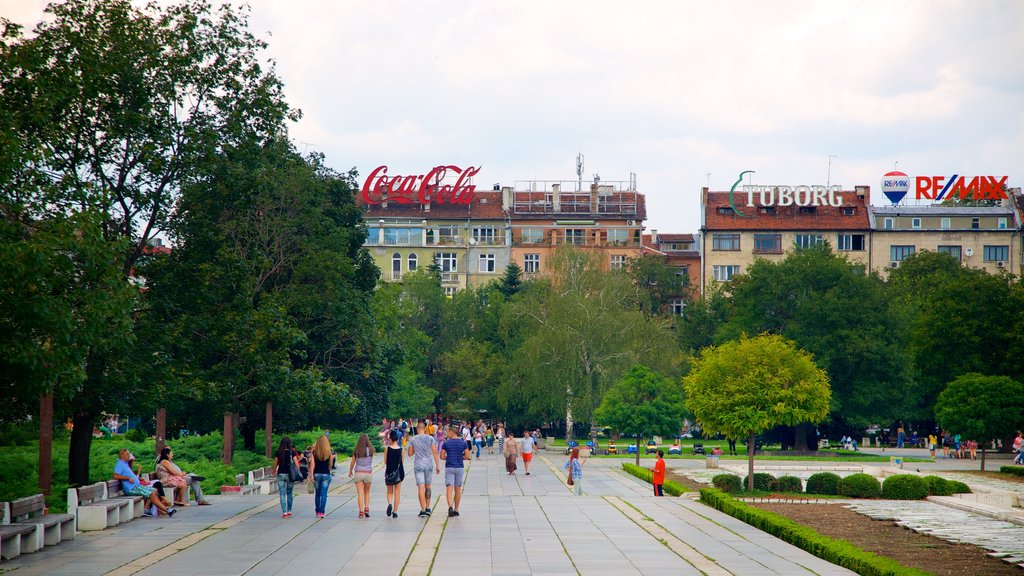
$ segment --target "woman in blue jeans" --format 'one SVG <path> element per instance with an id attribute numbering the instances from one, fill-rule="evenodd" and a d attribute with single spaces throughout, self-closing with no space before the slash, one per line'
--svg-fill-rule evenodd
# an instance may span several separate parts
<path id="1" fill-rule="evenodd" d="M 327 500 L 327 494 L 331 479 L 330 468 L 332 457 L 330 444 L 326 435 L 321 435 L 317 440 L 312 452 L 312 470 L 309 479 L 315 486 L 315 510 L 317 518 L 324 518 Z"/>
<path id="2" fill-rule="evenodd" d="M 277 475 L 280 504 L 282 511 L 282 518 L 290 518 L 292 514 L 294 484 L 290 478 L 290 466 L 294 465 L 298 470 L 298 454 L 294 449 L 291 439 L 285 435 L 282 439 L 275 457 L 274 465 Z"/>

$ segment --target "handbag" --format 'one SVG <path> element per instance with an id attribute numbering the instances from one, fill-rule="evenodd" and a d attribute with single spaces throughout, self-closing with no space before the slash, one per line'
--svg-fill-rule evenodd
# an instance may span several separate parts
<path id="1" fill-rule="evenodd" d="M 293 458 L 289 459 L 289 463 L 288 474 L 290 482 L 300 482 L 304 480 L 301 472 L 299 468 L 295 463 Z"/>
<path id="2" fill-rule="evenodd" d="M 307 493 L 310 494 L 314 494 L 315 492 L 315 486 L 314 482 L 307 482 Z"/>
<path id="3" fill-rule="evenodd" d="M 574 482 L 572 474 L 572 462 L 570 459 L 570 463 L 569 467 L 567 484 L 570 486 L 574 486 Z"/>

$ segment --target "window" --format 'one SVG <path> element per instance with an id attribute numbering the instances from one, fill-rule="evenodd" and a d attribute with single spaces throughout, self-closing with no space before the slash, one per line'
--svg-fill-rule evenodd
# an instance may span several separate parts
<path id="1" fill-rule="evenodd" d="M 380 228 L 374 227 L 370 227 L 367 231 L 367 244 L 379 244 L 380 240 Z"/>
<path id="2" fill-rule="evenodd" d="M 959 262 L 962 261 L 962 250 L 961 246 L 957 245 L 941 245 L 937 246 L 937 253 L 948 254 Z"/>
<path id="3" fill-rule="evenodd" d="M 443 288 L 445 296 L 449 298 L 452 298 L 455 294 L 457 290 L 457 286 L 444 286 Z"/>
<path id="4" fill-rule="evenodd" d="M 837 240 L 837 249 L 840 251 L 863 251 L 865 236 L 862 234 L 839 234 Z"/>
<path id="5" fill-rule="evenodd" d="M 435 253 L 434 258 L 440 268 L 441 272 L 457 272 L 457 253 Z"/>
<path id="6" fill-rule="evenodd" d="M 802 214 L 816 214 L 816 207 L 814 206 L 802 206 L 800 207 L 799 208 L 799 213 Z"/>
<path id="7" fill-rule="evenodd" d="M 626 255 L 614 254 L 610 256 L 610 268 L 613 270 L 621 270 L 625 267 Z"/>
<path id="8" fill-rule="evenodd" d="M 914 254 L 915 252 L 915 246 L 911 245 L 890 245 L 890 261 L 901 261 Z"/>
<path id="9" fill-rule="evenodd" d="M 543 242 L 544 232 L 542 228 L 523 228 L 520 235 L 521 243 L 526 244 L 539 244 Z"/>
<path id="10" fill-rule="evenodd" d="M 408 245 L 417 244 L 421 241 L 422 235 L 422 230 L 413 228 L 384 228 L 384 245 Z"/>
<path id="11" fill-rule="evenodd" d="M 739 274 L 740 266 L 736 265 L 713 265 L 713 277 L 715 281 L 726 282 L 730 280 L 734 275 Z"/>
<path id="12" fill-rule="evenodd" d="M 401 281 L 401 271 L 402 257 L 400 253 L 394 253 L 392 257 L 392 281 Z"/>
<path id="13" fill-rule="evenodd" d="M 998 219 L 998 226 L 997 224 L 998 229 L 1006 229 L 1007 227 L 1007 218 L 1005 217 L 1001 217 L 999 218 Z"/>
<path id="14" fill-rule="evenodd" d="M 733 210 L 729 207 L 718 207 L 716 210 L 718 214 L 723 215 L 725 215 L 733 213 Z"/>
<path id="15" fill-rule="evenodd" d="M 855 215 L 856 211 L 856 207 L 842 207 L 841 209 L 841 213 L 845 216 L 851 216 Z"/>
<path id="16" fill-rule="evenodd" d="M 886 229 L 893 229 L 893 218 L 888 217 L 883 219 L 883 228 Z"/>
<path id="17" fill-rule="evenodd" d="M 754 234 L 754 253 L 782 253 L 781 234 Z"/>
<path id="18" fill-rule="evenodd" d="M 564 244 L 581 245 L 585 245 L 585 231 L 582 229 L 566 229 L 563 231 L 564 235 Z"/>
<path id="19" fill-rule="evenodd" d="M 674 315 L 682 315 L 685 309 L 686 305 L 685 299 L 677 298 L 673 298 L 668 301 L 668 308 L 670 313 Z"/>
<path id="20" fill-rule="evenodd" d="M 524 264 L 523 268 L 525 273 L 540 273 L 540 254 L 524 254 Z"/>
<path id="21" fill-rule="evenodd" d="M 855 264 L 850 266 L 850 271 L 856 275 L 863 276 L 866 274 L 866 267 L 863 265 Z"/>
<path id="22" fill-rule="evenodd" d="M 797 234 L 796 237 L 795 243 L 798 248 L 807 248 L 823 242 L 823 235 L 805 234 Z"/>
<path id="23" fill-rule="evenodd" d="M 438 244 L 459 244 L 460 237 L 459 233 L 459 229 L 457 225 L 444 225 L 438 227 Z"/>
<path id="24" fill-rule="evenodd" d="M 491 273 L 495 272 L 495 254 L 479 254 L 479 272 L 486 273 Z"/>
<path id="25" fill-rule="evenodd" d="M 983 248 L 983 259 L 987 262 L 996 262 L 1000 261 L 1004 262 L 1009 260 L 1009 246 L 1005 245 L 985 245 Z"/>
<path id="26" fill-rule="evenodd" d="M 684 277 L 688 278 L 689 274 L 689 265 L 688 264 L 684 265 L 680 265 L 675 267 L 676 268 L 675 275 L 678 277 Z"/>
<path id="27" fill-rule="evenodd" d="M 759 213 L 766 214 L 775 214 L 777 209 L 773 206 L 763 206 L 758 208 Z"/>
<path id="28" fill-rule="evenodd" d="M 494 227 L 482 227 L 478 228 L 474 228 L 472 232 L 473 238 L 478 244 L 489 245 L 493 245 L 497 244 L 497 229 Z"/>
<path id="29" fill-rule="evenodd" d="M 740 250 L 740 234 L 713 234 L 713 250 L 730 251 L 736 251 Z"/>
<path id="30" fill-rule="evenodd" d="M 942 217 L 940 220 L 940 228 L 943 229 L 950 229 L 951 227 L 951 218 L 947 217 Z"/>
<path id="31" fill-rule="evenodd" d="M 912 228 L 915 229 L 920 229 L 921 227 L 921 218 L 912 218 Z"/>
<path id="32" fill-rule="evenodd" d="M 971 227 L 973 229 L 979 229 L 980 227 L 980 218 L 976 217 L 972 218 Z"/>
<path id="33" fill-rule="evenodd" d="M 416 271 L 418 267 L 418 258 L 416 254 L 409 254 L 407 260 L 408 264 L 407 266 L 409 271 L 412 272 Z"/>
<path id="34" fill-rule="evenodd" d="M 629 230 L 625 229 L 609 229 L 607 232 L 607 241 L 609 245 L 625 246 L 628 241 L 629 235 Z"/>

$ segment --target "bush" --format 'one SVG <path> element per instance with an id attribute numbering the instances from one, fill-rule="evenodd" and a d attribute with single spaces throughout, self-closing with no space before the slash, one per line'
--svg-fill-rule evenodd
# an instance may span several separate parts
<path id="1" fill-rule="evenodd" d="M 754 490 L 761 491 L 775 491 L 777 480 L 771 475 L 767 473 L 754 473 Z M 749 475 L 743 479 L 742 485 L 744 490 L 748 489 L 749 485 Z"/>
<path id="2" fill-rule="evenodd" d="M 877 498 L 881 497 L 881 486 L 877 479 L 870 475 L 862 473 L 857 473 L 841 479 L 838 485 L 838 491 L 839 495 L 855 498 Z"/>
<path id="3" fill-rule="evenodd" d="M 841 478 L 836 474 L 828 472 L 820 472 L 812 475 L 807 479 L 806 490 L 807 494 L 835 495 L 839 494 L 839 485 Z"/>
<path id="4" fill-rule="evenodd" d="M 135 442 L 139 443 L 144 442 L 148 439 L 147 433 L 143 430 L 139 428 L 133 428 L 123 435 L 125 439 L 131 442 Z"/>
<path id="5" fill-rule="evenodd" d="M 973 492 L 968 485 L 960 481 L 952 480 L 947 480 L 948 483 L 951 489 L 952 494 L 971 493 Z"/>
<path id="6" fill-rule="evenodd" d="M 652 483 L 653 473 L 651 470 L 627 463 L 623 463 L 622 467 L 624 471 L 648 483 Z M 664 492 L 674 496 L 678 496 L 690 490 L 687 487 L 672 480 L 666 479 L 663 488 Z"/>
<path id="7" fill-rule="evenodd" d="M 741 492 L 742 488 L 741 481 L 739 477 L 733 474 L 720 474 L 712 477 L 712 484 L 717 488 L 727 493 Z"/>
<path id="8" fill-rule="evenodd" d="M 918 569 L 905 566 L 892 559 L 877 555 L 859 548 L 846 541 L 834 539 L 824 536 L 810 528 L 801 525 L 780 515 L 745 504 L 716 489 L 701 489 L 701 502 L 794 545 L 829 562 L 846 568 L 863 576 L 924 576 L 928 573 Z"/>
<path id="9" fill-rule="evenodd" d="M 929 495 L 942 496 L 947 496 L 952 494 L 952 487 L 950 481 L 935 475 L 924 476 L 923 480 L 927 483 Z"/>
<path id="10" fill-rule="evenodd" d="M 799 493 L 803 491 L 803 486 L 800 478 L 793 476 L 782 476 L 777 479 L 775 490 L 781 492 L 792 492 Z"/>
<path id="11" fill-rule="evenodd" d="M 1009 474 L 1019 476 L 1024 476 L 1024 467 L 1014 466 L 1001 466 L 999 470 L 1000 473 Z"/>
<path id="12" fill-rule="evenodd" d="M 912 474 L 898 474 L 885 478 L 882 484 L 882 497 L 887 499 L 908 500 L 918 500 L 926 498 L 929 494 L 929 482 L 923 478 Z"/>

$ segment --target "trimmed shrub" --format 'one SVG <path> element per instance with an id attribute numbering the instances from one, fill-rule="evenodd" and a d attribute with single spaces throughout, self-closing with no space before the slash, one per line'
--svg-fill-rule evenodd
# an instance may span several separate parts
<path id="1" fill-rule="evenodd" d="M 801 481 L 798 477 L 792 476 L 782 476 L 777 479 L 776 482 L 775 490 L 781 492 L 794 492 L 798 493 L 803 491 L 803 486 Z"/>
<path id="2" fill-rule="evenodd" d="M 927 483 L 929 495 L 942 496 L 947 496 L 952 494 L 952 487 L 949 481 L 941 477 L 934 475 L 924 476 L 923 480 Z"/>
<path id="3" fill-rule="evenodd" d="M 810 494 L 831 495 L 839 495 L 838 489 L 841 478 L 836 474 L 828 472 L 820 472 L 812 475 L 808 478 L 806 486 L 806 493 Z"/>
<path id="4" fill-rule="evenodd" d="M 737 476 L 733 474 L 720 474 L 712 477 L 712 484 L 717 488 L 727 493 L 739 492 L 742 490 L 741 479 Z"/>
<path id="5" fill-rule="evenodd" d="M 882 497 L 887 499 L 908 500 L 918 500 L 926 498 L 929 494 L 929 482 L 923 478 L 912 474 L 898 474 L 885 478 L 882 484 Z"/>
<path id="6" fill-rule="evenodd" d="M 761 491 L 771 491 L 775 490 L 776 480 L 773 476 L 767 473 L 754 473 L 754 490 Z M 742 485 L 744 490 L 748 489 L 749 485 L 749 475 L 743 479 Z"/>
<path id="7" fill-rule="evenodd" d="M 973 492 L 968 485 L 960 481 L 952 480 L 947 480 L 949 486 L 952 494 L 971 493 Z"/>
<path id="8" fill-rule="evenodd" d="M 839 495 L 855 498 L 877 498 L 881 497 L 881 486 L 877 479 L 870 475 L 862 473 L 857 473 L 841 479 L 838 486 L 838 491 Z"/>
<path id="9" fill-rule="evenodd" d="M 628 463 L 623 463 L 622 467 L 624 471 L 648 483 L 652 483 L 653 473 L 651 470 Z M 679 483 L 666 478 L 663 488 L 664 492 L 674 496 L 678 496 L 690 490 L 687 487 Z"/>
<path id="10" fill-rule="evenodd" d="M 1024 476 L 1024 467 L 1016 466 L 1000 466 L 999 472 L 1001 473 L 1019 476 Z"/>
<path id="11" fill-rule="evenodd" d="M 780 515 L 748 505 L 731 497 L 720 490 L 707 488 L 700 491 L 702 502 L 718 510 L 794 545 L 829 562 L 846 568 L 858 574 L 868 576 L 924 576 L 928 573 L 918 569 L 905 566 L 890 558 L 883 557 L 864 550 L 846 541 L 830 538 Z"/>

